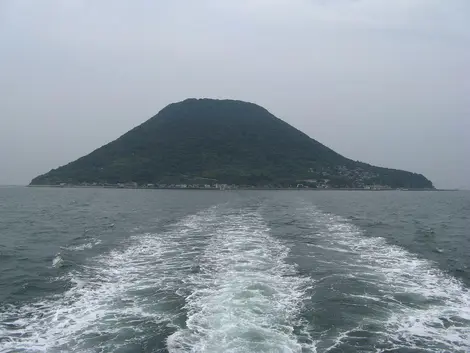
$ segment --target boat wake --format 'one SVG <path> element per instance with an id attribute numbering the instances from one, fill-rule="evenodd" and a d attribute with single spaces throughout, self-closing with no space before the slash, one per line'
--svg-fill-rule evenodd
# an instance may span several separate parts
<path id="1" fill-rule="evenodd" d="M 362 230 L 341 217 L 321 212 L 315 206 L 304 209 L 312 225 L 320 231 L 310 237 L 312 241 L 308 245 L 312 250 L 311 256 L 324 266 L 318 270 L 333 269 L 324 280 L 327 284 L 347 283 L 347 290 L 342 293 L 350 305 L 364 306 L 374 315 L 364 315 L 358 325 L 348 330 L 338 333 L 334 343 L 328 348 L 324 345 L 325 351 L 346 351 L 360 347 L 375 347 L 377 352 L 398 349 L 414 349 L 429 352 L 470 352 L 470 293 L 460 281 L 442 272 L 430 261 L 422 259 L 398 246 L 388 244 L 384 238 L 366 236 Z"/>
<path id="2" fill-rule="evenodd" d="M 257 212 L 249 213 L 241 213 L 219 216 L 210 243 L 198 259 L 200 271 L 187 279 L 192 292 L 186 299 L 185 307 L 189 313 L 185 327 L 168 338 L 168 349 L 170 353 L 193 352 L 241 352 L 314 352 L 314 346 L 307 333 L 303 331 L 303 324 L 299 319 L 306 290 L 310 284 L 310 280 L 298 276 L 295 267 L 285 262 L 289 249 L 271 236 L 267 227 Z"/>
<path id="3" fill-rule="evenodd" d="M 0 308 L 0 352 L 62 352 L 66 351 L 87 352 L 113 352 L 119 349 L 136 349 L 136 342 L 148 339 L 182 316 L 181 308 L 185 301 L 174 292 L 181 286 L 183 278 L 191 272 L 194 257 L 204 246 L 204 238 L 199 231 L 211 218 L 213 214 L 212 209 L 187 217 L 171 227 L 168 231 L 161 234 L 144 234 L 132 236 L 122 250 L 115 250 L 93 259 L 85 266 L 72 270 L 66 275 L 71 284 L 70 288 L 63 293 L 21 306 L 11 306 Z M 54 259 L 53 265 L 58 267 L 63 260 L 59 256 Z M 168 335 L 168 331 L 161 334 Z"/>
<path id="4" fill-rule="evenodd" d="M 302 204 L 293 214 L 282 211 L 286 218 L 276 231 L 269 228 L 270 215 L 275 208 L 215 206 L 167 225 L 158 233 L 132 234 L 120 247 L 87 260 L 84 265 L 63 266 L 64 260 L 58 253 L 51 265 L 65 275 L 71 285 L 60 294 L 36 299 L 28 304 L 0 306 L 0 352 L 119 352 L 220 353 L 289 353 L 391 351 L 470 352 L 470 293 L 461 282 L 439 270 L 434 264 L 378 237 L 369 237 L 363 230 L 341 217 L 323 212 L 311 205 Z M 86 253 L 85 247 L 73 250 Z"/>

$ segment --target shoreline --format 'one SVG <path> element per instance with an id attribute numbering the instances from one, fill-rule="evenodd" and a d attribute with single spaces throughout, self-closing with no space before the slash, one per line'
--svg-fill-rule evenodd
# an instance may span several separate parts
<path id="1" fill-rule="evenodd" d="M 177 191 L 187 190 L 196 191 L 194 190 L 205 191 L 233 191 L 242 190 L 246 191 L 250 190 L 255 191 L 398 191 L 402 192 L 407 191 L 450 191 L 463 191 L 465 190 L 453 189 L 433 189 L 421 188 L 399 189 L 376 189 L 354 188 L 279 188 L 255 187 L 220 188 L 212 187 L 208 188 L 182 187 L 129 187 L 110 186 L 76 185 L 26 185 L 26 187 L 41 188 L 66 188 L 64 189 L 83 188 L 108 189 L 139 190 L 179 190 Z"/>

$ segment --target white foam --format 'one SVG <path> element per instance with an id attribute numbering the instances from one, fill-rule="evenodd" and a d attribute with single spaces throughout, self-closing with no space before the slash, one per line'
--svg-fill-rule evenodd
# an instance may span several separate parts
<path id="1" fill-rule="evenodd" d="M 53 259 L 52 262 L 52 266 L 56 268 L 57 268 L 61 267 L 64 261 L 59 252 Z"/>
<path id="2" fill-rule="evenodd" d="M 64 293 L 18 307 L 0 308 L 0 335 L 0 352 L 15 352 L 23 350 L 30 352 L 46 352 L 81 351 L 114 350 L 130 342 L 119 335 L 139 336 L 145 323 L 168 323 L 179 313 L 164 307 L 165 299 L 182 286 L 182 280 L 191 269 L 192 258 L 197 254 L 197 245 L 205 239 L 197 231 L 203 229 L 204 223 L 210 219 L 211 210 L 186 218 L 162 234 L 147 234 L 132 236 L 123 250 L 116 250 L 91 260 L 89 264 L 69 274 L 73 286 Z M 98 334 L 104 334 L 109 337 L 108 341 L 95 341 Z M 56 267 L 62 260 L 57 256 L 54 260 Z"/>
<path id="3" fill-rule="evenodd" d="M 349 275 L 372 284 L 380 290 L 378 295 L 364 293 L 363 300 L 387 302 L 389 314 L 385 321 L 381 323 L 384 332 L 377 332 L 377 336 L 382 336 L 379 342 L 386 343 L 395 348 L 406 348 L 425 349 L 430 352 L 450 351 L 455 352 L 470 352 L 470 294 L 467 288 L 457 279 L 440 271 L 432 262 L 422 259 L 398 246 L 387 243 L 385 239 L 378 237 L 366 237 L 362 230 L 338 216 L 323 213 L 315 208 L 309 208 L 310 218 L 317 227 L 324 228 L 316 236 L 323 243 L 318 247 L 349 254 L 341 258 L 345 262 L 335 264 L 344 267 Z M 367 322 L 366 318 L 356 329 L 360 329 Z M 341 335 L 335 346 L 347 336 Z"/>
<path id="4" fill-rule="evenodd" d="M 63 247 L 64 250 L 73 251 L 84 251 L 84 250 L 93 248 L 96 244 L 97 245 L 101 244 L 101 240 L 97 239 L 92 242 L 90 242 L 78 245 L 74 245 Z"/>
<path id="5" fill-rule="evenodd" d="M 298 320 L 307 287 L 311 281 L 297 276 L 295 267 L 285 262 L 289 249 L 269 235 L 269 229 L 257 213 L 239 213 L 219 216 L 209 245 L 199 260 L 200 272 L 189 277 L 188 281 L 192 288 L 192 292 L 186 299 L 186 308 L 188 312 L 187 328 L 179 331 L 168 338 L 168 349 L 171 353 L 194 352 L 228 353 L 273 352 L 314 352 L 313 342 L 300 343 L 298 336 L 294 334 L 294 326 L 302 326 Z"/>

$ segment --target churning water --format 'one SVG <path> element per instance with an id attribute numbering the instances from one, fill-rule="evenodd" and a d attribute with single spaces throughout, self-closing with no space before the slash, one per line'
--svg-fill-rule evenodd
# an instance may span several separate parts
<path id="1" fill-rule="evenodd" d="M 470 347 L 470 233 L 470 193 L 416 192 L 344 192 L 152 191 L 130 190 L 1 188 L 0 196 L 0 352 L 244 352 L 298 353 L 317 352 L 470 352 Z"/>

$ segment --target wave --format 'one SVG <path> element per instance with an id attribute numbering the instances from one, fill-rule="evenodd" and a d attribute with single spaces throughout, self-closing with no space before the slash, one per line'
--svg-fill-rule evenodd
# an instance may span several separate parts
<path id="1" fill-rule="evenodd" d="M 53 259 L 52 262 L 52 266 L 57 268 L 62 266 L 62 265 L 64 261 L 59 252 Z"/>
<path id="2" fill-rule="evenodd" d="M 71 245 L 63 247 L 61 247 L 61 249 L 69 251 L 83 251 L 87 249 L 91 249 L 96 245 L 98 245 L 102 243 L 103 242 L 99 239 L 92 239 L 93 241 L 80 244 L 76 245 Z"/>

